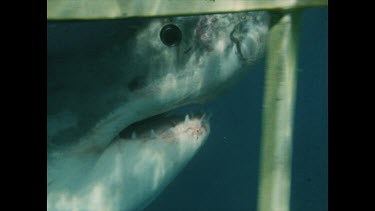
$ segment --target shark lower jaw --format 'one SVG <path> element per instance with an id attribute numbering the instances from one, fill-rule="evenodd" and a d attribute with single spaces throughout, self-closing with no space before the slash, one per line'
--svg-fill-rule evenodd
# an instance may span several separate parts
<path id="1" fill-rule="evenodd" d="M 56 181 L 48 185 L 47 206 L 49 210 L 137 210 L 146 206 L 176 177 L 179 172 L 192 158 L 204 143 L 210 133 L 209 118 L 205 113 L 196 113 L 188 115 L 173 115 L 169 112 L 150 117 L 132 124 L 123 130 L 104 150 L 97 154 L 98 158 L 93 160 L 94 164 L 89 170 L 85 170 L 79 166 L 79 161 L 86 157 L 81 154 L 73 154 L 72 161 L 63 166 L 69 166 L 68 170 L 73 170 L 71 179 L 67 177 L 56 177 Z M 80 186 L 70 186 L 77 176 L 85 180 Z"/>

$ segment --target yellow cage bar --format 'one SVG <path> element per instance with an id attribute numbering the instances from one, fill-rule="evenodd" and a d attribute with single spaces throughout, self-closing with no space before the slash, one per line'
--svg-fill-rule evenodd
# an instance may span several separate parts
<path id="1" fill-rule="evenodd" d="M 254 10 L 289 9 L 311 7 L 323 7 L 327 6 L 327 0 L 47 0 L 47 20 L 70 20 L 109 19 L 135 17 L 150 17 L 161 16 L 186 15 L 228 12 L 234 12 Z"/>

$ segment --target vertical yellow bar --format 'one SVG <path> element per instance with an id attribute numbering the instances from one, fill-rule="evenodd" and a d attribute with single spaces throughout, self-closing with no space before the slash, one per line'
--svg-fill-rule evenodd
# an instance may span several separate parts
<path id="1" fill-rule="evenodd" d="M 289 211 L 291 176 L 292 146 L 292 136 L 295 95 L 297 75 L 296 66 L 297 58 L 299 27 L 300 11 L 292 11 L 290 12 L 285 12 L 271 29 L 268 39 L 267 64 L 263 113 L 261 153 L 260 162 L 260 171 L 258 197 L 258 211 Z"/>

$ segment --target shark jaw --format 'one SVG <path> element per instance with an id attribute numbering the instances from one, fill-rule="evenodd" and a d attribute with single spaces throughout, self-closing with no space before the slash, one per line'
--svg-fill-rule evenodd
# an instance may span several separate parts
<path id="1" fill-rule="evenodd" d="M 167 185 L 190 160 L 204 143 L 210 132 L 208 118 L 204 115 L 168 116 L 155 118 L 137 123 L 127 128 L 116 137 L 97 159 L 93 168 L 88 171 L 78 170 L 71 177 L 67 174 L 59 179 L 59 184 L 50 183 L 49 188 L 47 199 L 47 210 L 136 210 L 141 209 L 148 205 Z M 82 153 L 69 155 L 70 160 L 66 160 L 65 165 L 69 165 L 73 170 L 76 161 L 89 158 L 92 156 L 82 157 Z M 85 183 L 76 186 L 70 184 L 78 184 L 71 180 L 85 175 Z M 149 128 L 150 125 L 155 125 L 155 120 L 159 124 L 154 128 Z"/>

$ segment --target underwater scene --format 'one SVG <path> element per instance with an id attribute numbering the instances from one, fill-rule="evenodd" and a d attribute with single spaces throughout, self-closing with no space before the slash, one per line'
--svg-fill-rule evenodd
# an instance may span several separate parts
<path id="1" fill-rule="evenodd" d="M 229 210 L 240 211 L 249 210 L 253 211 L 257 210 L 257 203 L 262 112 L 264 85 L 264 63 L 256 66 L 233 87 L 226 93 L 205 105 L 205 108 L 213 113 L 211 120 L 211 132 L 206 144 L 179 175 L 158 198 L 144 210 L 150 211 L 169 210 Z M 292 175 L 290 209 L 292 211 L 328 211 L 328 9 L 305 9 L 302 14 L 298 61 L 298 79 L 294 119 Z"/>
<path id="2" fill-rule="evenodd" d="M 47 210 L 119 210 L 172 211 L 257 210 L 259 190 L 264 100 L 267 41 L 270 28 L 273 24 L 272 13 L 265 11 L 251 11 L 235 13 L 149 18 L 131 18 L 114 20 L 74 21 L 47 21 Z M 296 92 L 293 118 L 291 175 L 289 211 L 328 211 L 328 11 L 324 8 L 305 9 L 301 13 L 298 51 Z"/>

